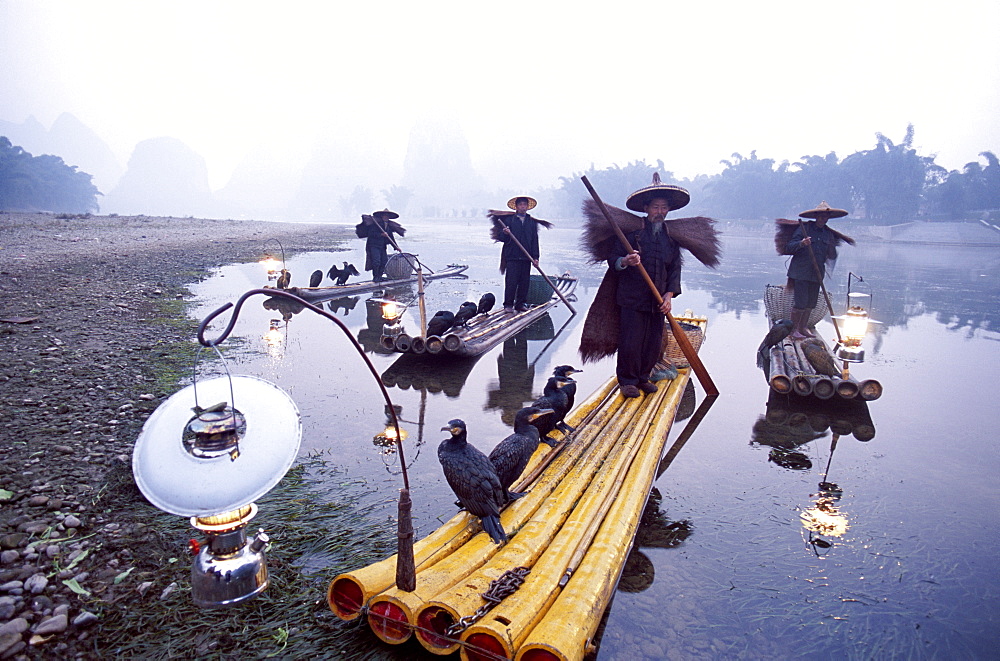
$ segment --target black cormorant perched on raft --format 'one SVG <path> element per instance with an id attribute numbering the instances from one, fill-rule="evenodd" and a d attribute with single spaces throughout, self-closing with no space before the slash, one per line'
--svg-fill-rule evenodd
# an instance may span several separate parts
<path id="1" fill-rule="evenodd" d="M 441 336 L 454 325 L 454 314 L 449 311 L 437 311 L 427 324 L 427 336 Z"/>
<path id="2" fill-rule="evenodd" d="M 354 265 L 344 261 L 344 266 L 342 269 L 338 269 L 336 265 L 333 265 L 327 273 L 328 277 L 335 282 L 336 285 L 344 285 L 350 276 L 359 276 L 360 274 Z"/>
<path id="3" fill-rule="evenodd" d="M 477 315 L 478 308 L 477 304 L 467 300 L 466 302 L 462 303 L 459 309 L 454 316 L 454 326 L 465 326 L 468 321 L 473 317 Z"/>
<path id="4" fill-rule="evenodd" d="M 780 319 L 773 324 L 758 348 L 757 353 L 757 366 L 763 370 L 769 365 L 770 359 L 770 349 L 788 336 L 791 332 L 793 328 L 793 321 L 786 319 Z"/>
<path id="5" fill-rule="evenodd" d="M 548 380 L 541 396 L 532 403 L 533 407 L 553 409 L 554 415 L 540 418 L 532 423 L 537 427 L 541 437 L 541 441 L 551 446 L 555 445 L 556 441 L 548 437 L 547 434 L 557 428 L 563 429 L 557 426 L 562 422 L 564 417 L 569 410 L 569 398 L 565 389 L 570 388 L 575 388 L 575 381 L 565 379 L 553 375 Z"/>
<path id="6" fill-rule="evenodd" d="M 447 481 L 464 508 L 473 515 L 480 517 L 483 528 L 495 543 L 499 544 L 508 540 L 500 522 L 499 511 L 505 500 L 504 495 L 506 490 L 502 487 L 493 465 L 485 454 L 467 442 L 467 431 L 465 422 L 460 419 L 453 419 L 441 430 L 450 432 L 450 437 L 441 442 L 438 448 L 438 457 Z"/>
<path id="7" fill-rule="evenodd" d="M 560 365 L 553 369 L 553 376 L 568 382 L 563 386 L 562 391 L 567 396 L 566 409 L 561 416 L 557 416 L 556 426 L 563 432 L 568 433 L 576 430 L 564 422 L 563 418 L 567 413 L 573 409 L 575 402 L 575 396 L 577 388 L 576 382 L 571 375 L 583 372 L 569 365 Z"/>
<path id="8" fill-rule="evenodd" d="M 315 270 L 311 275 L 309 285 L 310 288 L 315 288 L 319 286 L 322 281 L 323 277 L 323 272 L 320 270 Z"/>
<path id="9" fill-rule="evenodd" d="M 514 432 L 499 443 L 490 453 L 489 459 L 494 467 L 504 492 L 505 503 L 525 495 L 525 492 L 511 492 L 509 488 L 521 475 L 538 446 L 540 439 L 539 430 L 531 423 L 536 419 L 553 414 L 553 410 L 534 407 L 526 407 L 519 410 L 515 417 Z"/>
<path id="10" fill-rule="evenodd" d="M 488 292 L 480 298 L 477 308 L 477 313 L 480 314 L 488 313 L 495 305 L 496 299 L 493 293 Z"/>

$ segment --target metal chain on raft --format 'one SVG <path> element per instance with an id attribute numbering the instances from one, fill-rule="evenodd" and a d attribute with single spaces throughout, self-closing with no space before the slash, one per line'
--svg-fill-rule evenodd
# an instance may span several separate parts
<path id="1" fill-rule="evenodd" d="M 492 581 L 488 589 L 481 596 L 486 602 L 472 614 L 461 618 L 444 632 L 450 637 L 455 637 L 480 619 L 504 599 L 514 593 L 524 583 L 525 577 L 532 571 L 526 567 L 518 567 L 507 571 L 500 577 Z"/>

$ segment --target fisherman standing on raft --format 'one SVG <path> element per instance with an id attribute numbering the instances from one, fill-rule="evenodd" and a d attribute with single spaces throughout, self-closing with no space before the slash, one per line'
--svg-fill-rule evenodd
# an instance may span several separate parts
<path id="1" fill-rule="evenodd" d="M 669 212 L 686 206 L 690 200 L 689 192 L 680 187 L 661 183 L 658 173 L 654 173 L 652 184 L 633 193 L 625 202 L 628 209 L 646 214 L 645 219 L 613 207 L 607 208 L 636 252 L 629 253 L 620 242 L 595 202 L 587 199 L 583 210 L 587 220 L 582 246 L 594 262 L 607 261 L 609 268 L 588 313 L 581 339 L 580 352 L 585 364 L 618 351 L 616 375 L 623 396 L 633 398 L 659 389 L 650 380 L 651 373 L 663 354 L 664 316 L 671 311 L 672 299 L 681 294 L 681 248 L 687 249 L 703 263 L 713 268 L 718 264 L 719 246 L 713 219 L 698 217 L 665 221 Z M 663 299 L 659 306 L 638 267 L 643 266 Z"/>
<path id="2" fill-rule="evenodd" d="M 829 261 L 832 269 L 837 256 L 837 247 L 842 241 L 855 245 L 855 240 L 827 226 L 828 219 L 849 215 L 846 210 L 829 207 L 824 200 L 815 208 L 800 213 L 799 217 L 813 219 L 807 222 L 782 219 L 776 222 L 775 246 L 780 255 L 792 255 L 788 268 L 786 290 L 791 291 L 794 297 L 791 319 L 793 326 L 790 338 L 799 340 L 815 336 L 808 327 L 809 317 L 818 300 L 821 282 Z"/>
<path id="3" fill-rule="evenodd" d="M 387 247 L 391 244 L 395 247 L 390 235 L 394 233 L 402 237 L 405 233 L 405 229 L 398 223 L 394 222 L 400 215 L 396 213 L 384 208 L 384 210 L 362 215 L 362 222 L 357 225 L 355 229 L 357 237 L 366 239 L 366 259 L 365 270 L 373 272 L 373 282 L 382 282 L 387 259 Z"/>
<path id="4" fill-rule="evenodd" d="M 532 265 L 538 267 L 539 254 L 538 226 L 551 227 L 550 222 L 534 218 L 526 212 L 537 205 L 537 200 L 526 196 L 519 196 L 508 200 L 507 207 L 515 212 L 491 211 L 487 214 L 493 221 L 494 225 L 491 231 L 492 238 L 504 244 L 501 251 L 500 271 L 505 274 L 505 285 L 503 306 L 505 311 L 525 312 L 529 309 L 527 299 Z"/>

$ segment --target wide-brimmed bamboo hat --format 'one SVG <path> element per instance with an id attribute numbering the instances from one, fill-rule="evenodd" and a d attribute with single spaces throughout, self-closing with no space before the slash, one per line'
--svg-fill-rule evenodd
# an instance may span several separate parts
<path id="1" fill-rule="evenodd" d="M 654 173 L 651 185 L 638 190 L 631 194 L 626 201 L 626 206 L 630 211 L 643 212 L 651 200 L 657 198 L 665 198 L 671 210 L 677 210 L 687 205 L 690 200 L 690 194 L 683 188 L 662 183 L 658 173 Z"/>
<path id="2" fill-rule="evenodd" d="M 837 208 L 832 208 L 823 200 L 816 208 L 805 211 L 799 214 L 800 217 L 815 219 L 821 215 L 824 215 L 829 218 L 839 218 L 848 215 L 848 211 Z"/>
<path id="3" fill-rule="evenodd" d="M 389 219 L 395 219 L 399 218 L 399 214 L 389 210 L 388 208 L 380 211 L 376 211 L 371 214 L 374 216 L 378 216 L 385 217 Z"/>
<path id="4" fill-rule="evenodd" d="M 537 206 L 537 202 L 534 198 L 524 195 L 520 195 L 510 199 L 507 203 L 508 208 L 516 210 L 516 203 L 517 199 L 523 198 L 528 201 L 528 205 L 527 209 L 530 210 Z"/>

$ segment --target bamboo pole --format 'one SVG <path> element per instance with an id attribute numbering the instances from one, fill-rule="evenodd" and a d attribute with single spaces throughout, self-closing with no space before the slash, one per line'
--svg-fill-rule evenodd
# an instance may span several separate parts
<path id="1" fill-rule="evenodd" d="M 839 328 L 834 317 L 834 313 L 828 292 L 826 290 L 822 271 L 821 271 L 810 242 L 806 246 L 818 278 L 821 289 L 828 308 L 829 313 L 837 336 L 838 343 L 842 342 Z M 801 219 L 797 220 L 805 238 L 810 238 L 805 225 Z"/>
<path id="2" fill-rule="evenodd" d="M 666 318 L 670 324 L 671 330 L 678 344 L 708 395 L 718 395 L 719 391 L 680 325 L 669 312 L 665 314 Z M 620 228 L 611 217 L 610 213 L 586 176 L 582 176 L 582 181 L 601 210 L 604 216 L 614 231 L 622 245 L 631 254 L 637 254 Z M 640 262 L 637 266 L 643 278 L 649 287 L 658 305 L 662 305 L 663 297 Z"/>
<path id="3" fill-rule="evenodd" d="M 769 383 L 773 390 L 781 394 L 786 394 L 791 391 L 791 380 L 788 375 L 788 369 L 785 364 L 784 353 L 781 347 L 780 342 L 770 348 L 770 360 Z"/>

